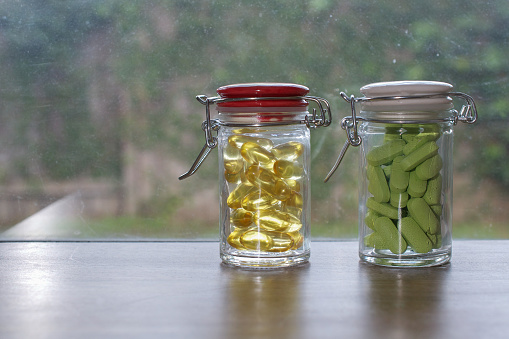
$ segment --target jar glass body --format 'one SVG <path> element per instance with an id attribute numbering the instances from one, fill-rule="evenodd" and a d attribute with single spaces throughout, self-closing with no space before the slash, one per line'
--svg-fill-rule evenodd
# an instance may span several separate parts
<path id="1" fill-rule="evenodd" d="M 220 197 L 220 256 L 224 263 L 236 266 L 263 268 L 293 266 L 307 262 L 310 254 L 310 232 L 309 228 L 310 210 L 310 192 L 309 177 L 310 155 L 310 134 L 307 126 L 299 123 L 276 125 L 265 124 L 260 127 L 239 124 L 243 119 L 236 119 L 234 126 L 228 126 L 227 115 L 218 133 Z"/>
<path id="2" fill-rule="evenodd" d="M 452 251 L 452 157 L 453 133 L 452 122 L 389 123 L 365 121 L 359 123 L 359 134 L 362 139 L 360 162 L 359 207 L 359 253 L 361 260 L 378 265 L 404 267 L 433 266 L 443 264 L 450 260 Z M 452 112 L 445 112 L 442 116 L 450 115 Z"/>

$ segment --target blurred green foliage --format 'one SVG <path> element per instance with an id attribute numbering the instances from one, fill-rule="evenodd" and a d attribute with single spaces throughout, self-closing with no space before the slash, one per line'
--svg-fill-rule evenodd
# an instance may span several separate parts
<path id="1" fill-rule="evenodd" d="M 456 90 L 468 93 L 476 99 L 480 116 L 478 124 L 461 132 L 475 140 L 473 152 L 465 164 L 474 166 L 479 176 L 489 176 L 509 188 L 509 167 L 505 164 L 509 153 L 508 113 L 509 27 L 509 7 L 506 0 L 478 1 L 445 0 L 439 2 L 352 0 L 343 1 L 321 0 L 291 1 L 234 0 L 197 1 L 191 0 L 148 1 L 96 0 L 65 1 L 4 0 L 0 5 L 0 116 L 5 123 L 3 129 L 11 128 L 0 138 L 10 153 L 11 175 L 27 178 L 34 175 L 34 162 L 50 178 L 65 179 L 86 175 L 118 178 L 122 177 L 122 154 L 125 143 L 130 142 L 141 148 L 165 147 L 178 148 L 184 135 L 191 135 L 196 140 L 191 151 L 175 153 L 180 161 L 191 164 L 203 142 L 201 124 L 203 108 L 193 100 L 196 94 L 214 95 L 217 87 L 231 83 L 271 81 L 300 83 L 310 87 L 312 94 L 331 100 L 336 121 L 348 113 L 348 106 L 337 97 L 341 90 L 359 96 L 359 87 L 371 82 L 412 79 L 445 81 L 454 84 Z M 319 148 L 323 158 L 316 164 L 321 177 L 333 163 L 343 139 L 337 130 L 313 134 L 313 148 Z M 98 92 L 110 91 L 112 104 L 102 111 L 110 122 L 104 125 L 93 118 L 90 88 L 105 73 L 109 79 Z M 326 186 L 314 193 L 318 199 L 327 199 L 332 187 Z M 100 58 L 89 61 L 89 46 L 99 49 Z M 191 105 L 198 114 L 181 111 Z"/>

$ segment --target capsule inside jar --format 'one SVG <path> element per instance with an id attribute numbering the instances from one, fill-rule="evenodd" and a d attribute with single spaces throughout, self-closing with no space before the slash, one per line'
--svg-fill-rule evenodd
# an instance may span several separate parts
<path id="1" fill-rule="evenodd" d="M 302 226 L 302 224 L 299 218 L 291 214 L 291 213 L 279 211 L 278 209 L 269 209 L 265 210 L 261 210 L 254 214 L 254 220 L 255 224 L 268 231 L 287 232 L 294 232 L 300 230 Z"/>
<path id="2" fill-rule="evenodd" d="M 282 160 L 278 160 L 274 162 L 273 168 L 275 174 L 282 178 L 292 179 L 301 178 L 304 172 L 302 165 L 295 161 Z"/>
<path id="3" fill-rule="evenodd" d="M 272 195 L 279 200 L 283 201 L 289 198 L 291 194 L 291 190 L 290 188 L 283 179 L 278 177 L 277 175 L 270 171 L 256 165 L 256 164 L 249 167 L 246 172 L 246 176 L 250 183 L 259 188 Z"/>
<path id="4" fill-rule="evenodd" d="M 442 177 L 440 173 L 443 161 L 439 151 L 438 141 L 440 128 L 435 124 L 414 125 L 410 128 L 398 128 L 395 133 L 388 124 L 382 145 L 374 147 L 367 153 L 366 158 L 369 164 L 366 171 L 369 188 L 384 185 L 391 199 L 382 200 L 378 190 L 370 189 L 371 197 L 366 200 L 367 214 L 378 216 L 372 221 L 366 216 L 366 225 L 374 230 L 364 238 L 366 244 L 379 250 L 388 250 L 395 254 L 403 253 L 407 248 L 407 242 L 410 249 L 417 253 L 427 253 L 433 249 L 432 244 L 441 233 L 440 221 L 442 210 Z M 398 225 L 397 230 L 400 238 L 396 238 L 395 228 L 387 225 Z M 390 166 L 390 174 L 384 171 Z M 415 225 L 420 226 L 421 230 L 416 230 Z M 385 241 L 377 241 L 378 237 Z M 405 247 L 401 244 L 405 240 Z"/>
<path id="5" fill-rule="evenodd" d="M 269 151 L 273 148 L 273 143 L 270 139 L 253 137 L 242 134 L 233 134 L 235 135 L 231 135 L 228 139 L 228 143 L 232 146 L 240 150 L 243 145 L 248 142 L 251 142 L 256 144 L 260 146 Z"/>
<path id="6" fill-rule="evenodd" d="M 241 152 L 238 148 L 229 145 L 225 148 L 223 157 L 224 161 L 224 165 L 225 171 L 229 174 L 237 174 L 242 170 L 244 166 L 244 162 L 242 157 Z"/>
<path id="7" fill-rule="evenodd" d="M 303 197 L 299 192 L 301 188 L 300 180 L 303 175 L 303 168 L 299 160 L 305 146 L 298 142 L 287 142 L 276 146 L 268 139 L 235 134 L 228 138 L 227 152 L 224 157 L 225 177 L 226 181 L 233 185 L 226 204 L 230 207 L 230 222 L 233 227 L 227 241 L 229 245 L 240 251 L 250 250 L 270 252 L 283 252 L 301 248 L 304 238 L 300 232 L 302 225 L 301 219 L 303 204 Z M 230 173 L 239 170 L 235 177 Z"/>
<path id="8" fill-rule="evenodd" d="M 291 161 L 295 160 L 300 157 L 303 153 L 304 149 L 304 145 L 302 143 L 294 141 L 289 142 L 285 143 L 272 148 L 272 152 L 278 160 L 282 160 Z"/>

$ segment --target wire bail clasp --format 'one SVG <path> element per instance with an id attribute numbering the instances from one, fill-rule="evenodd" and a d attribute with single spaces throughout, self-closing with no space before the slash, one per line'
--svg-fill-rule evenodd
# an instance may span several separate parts
<path id="1" fill-rule="evenodd" d="M 454 119 L 454 124 L 457 124 L 458 121 L 465 123 L 472 124 L 476 122 L 478 117 L 477 110 L 474 99 L 471 96 L 461 92 L 452 92 L 447 95 L 460 98 L 466 100 L 466 105 L 463 105 L 459 113 L 455 114 Z"/>
<path id="2" fill-rule="evenodd" d="M 358 133 L 358 120 L 356 115 L 356 111 L 355 104 L 358 101 L 353 94 L 349 98 L 346 93 L 342 92 L 341 91 L 340 95 L 344 100 L 350 103 L 352 113 L 351 117 L 346 117 L 342 119 L 341 124 L 341 128 L 346 131 L 347 139 L 343 146 L 336 162 L 324 180 L 326 183 L 335 172 L 339 166 L 350 145 L 356 147 L 362 144 L 362 140 Z"/>
<path id="3" fill-rule="evenodd" d="M 206 106 L 206 120 L 203 121 L 201 127 L 205 134 L 205 143 L 203 147 L 195 161 L 192 165 L 188 172 L 184 173 L 183 175 L 179 176 L 179 180 L 185 179 L 189 177 L 195 173 L 210 153 L 212 149 L 216 148 L 218 144 L 217 133 L 220 127 L 220 123 L 219 120 L 213 119 L 210 118 L 210 104 L 215 102 L 219 98 L 215 97 L 210 98 L 205 95 L 200 95 L 196 97 L 199 102 Z M 216 136 L 213 136 L 213 132 L 216 132 Z"/>
<path id="4" fill-rule="evenodd" d="M 325 127 L 329 126 L 332 121 L 331 111 L 329 103 L 326 99 L 314 96 L 304 96 L 303 99 L 309 102 L 314 102 L 318 107 L 320 114 L 318 117 L 316 108 L 313 108 L 311 115 L 306 115 L 304 122 L 308 128 Z"/>

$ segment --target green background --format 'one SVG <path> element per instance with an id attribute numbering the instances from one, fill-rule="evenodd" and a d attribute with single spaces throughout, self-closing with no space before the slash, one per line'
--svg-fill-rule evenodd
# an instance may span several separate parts
<path id="1" fill-rule="evenodd" d="M 77 208 L 71 221 L 65 220 L 65 231 L 55 232 L 50 225 L 32 237 L 131 239 L 154 238 L 215 238 L 218 233 L 217 156 L 215 150 L 196 175 L 180 183 L 176 177 L 187 170 L 205 142 L 201 127 L 205 109 L 194 99 L 197 94 L 215 95 L 216 87 L 241 82 L 292 82 L 308 86 L 311 94 L 330 100 L 334 125 L 312 131 L 312 235 L 321 238 L 356 237 L 357 227 L 357 149 L 350 148 L 338 173 L 326 184 L 322 183 L 346 138 L 338 122 L 349 113 L 349 105 L 338 96 L 341 91 L 359 96 L 359 88 L 371 82 L 399 80 L 434 80 L 452 83 L 457 91 L 468 93 L 476 100 L 480 120 L 474 125 L 457 125 L 455 143 L 454 236 L 466 238 L 508 238 L 509 189 L 508 140 L 509 4 L 505 1 L 332 1 L 324 0 L 302 1 L 123 1 L 119 0 L 85 1 L 3 1 L 0 5 L 0 210 L 0 229 L 7 230 L 72 195 Z"/>

